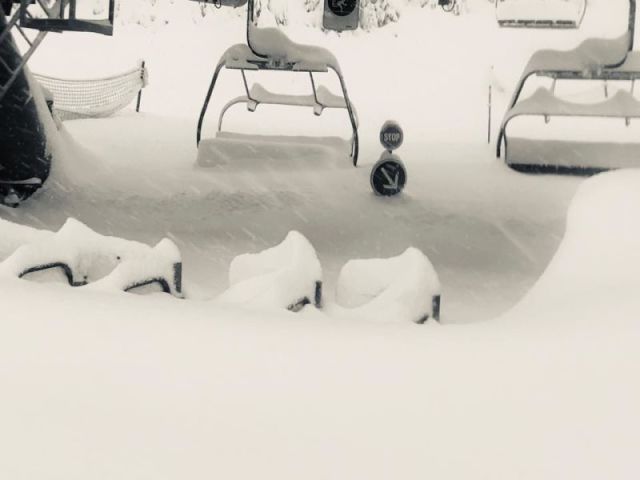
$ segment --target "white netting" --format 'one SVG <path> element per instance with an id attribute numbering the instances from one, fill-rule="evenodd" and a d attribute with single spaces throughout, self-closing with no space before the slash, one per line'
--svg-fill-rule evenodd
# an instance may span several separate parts
<path id="1" fill-rule="evenodd" d="M 56 78 L 38 74 L 33 74 L 43 87 L 52 93 L 54 101 L 54 108 L 61 120 L 108 116 L 122 109 L 132 102 L 140 90 L 148 84 L 147 72 L 143 62 L 138 67 L 118 75 L 104 78 L 75 80 Z"/>

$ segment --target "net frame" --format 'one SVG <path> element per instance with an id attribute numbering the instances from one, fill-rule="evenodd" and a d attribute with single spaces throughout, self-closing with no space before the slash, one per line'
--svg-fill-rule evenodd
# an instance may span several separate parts
<path id="1" fill-rule="evenodd" d="M 124 108 L 132 102 L 143 88 L 148 85 L 148 71 L 143 61 L 138 67 L 119 74 L 101 78 L 85 79 L 65 79 L 34 73 L 34 76 L 43 87 L 53 95 L 53 108 L 61 120 L 67 120 L 85 118 L 98 118 L 110 116 Z"/>

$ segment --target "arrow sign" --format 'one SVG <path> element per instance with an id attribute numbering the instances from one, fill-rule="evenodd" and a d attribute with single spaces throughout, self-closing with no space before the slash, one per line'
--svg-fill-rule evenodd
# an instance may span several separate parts
<path id="1" fill-rule="evenodd" d="M 377 195 L 386 196 L 393 196 L 402 192 L 406 184 L 407 178 L 406 168 L 400 159 L 395 155 L 385 152 L 380 159 L 374 166 L 371 173 L 370 180 L 371 186 L 373 190 Z"/>

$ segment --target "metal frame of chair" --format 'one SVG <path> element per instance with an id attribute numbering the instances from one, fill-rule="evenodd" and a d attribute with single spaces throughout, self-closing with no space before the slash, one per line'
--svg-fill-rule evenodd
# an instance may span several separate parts
<path id="1" fill-rule="evenodd" d="M 554 96 L 555 84 L 558 80 L 627 80 L 632 82 L 632 92 L 635 81 L 640 79 L 640 56 L 633 54 L 636 12 L 636 0 L 629 0 L 628 30 L 623 36 L 613 40 L 597 39 L 588 39 L 575 49 L 570 51 L 543 50 L 535 53 L 531 58 L 517 84 L 502 122 L 497 140 L 496 155 L 500 159 L 504 143 L 505 160 L 508 164 L 507 152 L 508 144 L 507 126 L 513 118 L 526 115 L 540 115 L 547 119 L 552 116 L 580 117 L 615 117 L 624 118 L 627 124 L 630 118 L 636 118 L 635 108 L 625 108 L 621 106 L 624 100 L 620 95 L 613 104 L 610 99 L 603 102 L 609 104 L 581 105 L 573 104 Z M 527 81 L 531 76 L 539 76 L 551 78 L 553 82 L 551 91 L 545 94 L 544 102 L 518 102 Z M 627 95 L 625 99 L 633 99 L 632 95 Z M 537 92 L 538 98 L 543 95 Z"/>
<path id="2" fill-rule="evenodd" d="M 202 138 L 202 129 L 211 98 L 222 69 L 240 70 L 245 88 L 246 95 L 232 100 L 223 108 L 218 123 L 220 130 L 224 114 L 234 105 L 240 103 L 246 103 L 250 112 L 254 111 L 259 104 L 263 103 L 293 106 L 310 106 L 314 108 L 314 113 L 319 116 L 325 108 L 343 108 L 347 110 L 352 130 L 350 157 L 354 166 L 357 165 L 359 149 L 358 126 L 357 116 L 348 94 L 346 84 L 340 68 L 331 62 L 324 63 L 320 61 L 314 64 L 307 64 L 303 62 L 292 62 L 280 59 L 260 51 L 260 47 L 252 41 L 252 32 L 254 28 L 254 0 L 249 0 L 247 10 L 247 44 L 240 44 L 230 47 L 222 56 L 216 67 L 198 119 L 196 141 L 198 146 Z M 272 71 L 304 73 L 308 74 L 311 81 L 312 91 L 310 96 L 270 95 L 264 98 L 259 98 L 249 87 L 246 76 L 246 71 Z M 332 70 L 338 78 L 342 92 L 344 106 L 323 103 L 319 97 L 314 78 L 314 73 L 325 73 Z M 277 98 L 284 101 L 273 101 Z"/>

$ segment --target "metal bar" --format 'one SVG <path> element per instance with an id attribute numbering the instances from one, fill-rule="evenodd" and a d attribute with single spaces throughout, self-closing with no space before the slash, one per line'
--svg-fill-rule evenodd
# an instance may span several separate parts
<path id="1" fill-rule="evenodd" d="M 17 29 L 20 34 L 23 38 L 28 44 L 30 46 L 32 46 L 32 42 L 21 27 L 20 26 L 16 26 Z"/>
<path id="2" fill-rule="evenodd" d="M 266 56 L 259 53 L 255 50 L 252 44 L 251 39 L 251 31 L 253 27 L 254 19 L 254 0 L 248 0 L 247 5 L 248 3 L 247 12 L 247 24 L 246 28 L 247 28 L 246 32 L 247 44 L 254 55 L 263 58 L 267 58 Z"/>
<path id="3" fill-rule="evenodd" d="M 315 82 L 314 80 L 313 73 L 311 72 L 309 72 L 310 79 L 312 87 L 313 94 L 315 103 L 318 104 L 320 104 L 319 100 L 318 100 Z"/>
<path id="4" fill-rule="evenodd" d="M 250 91 L 248 86 L 248 82 L 246 76 L 245 70 L 243 69 L 241 69 L 241 74 L 244 86 L 246 92 L 247 98 L 251 99 Z"/>
<path id="5" fill-rule="evenodd" d="M 138 92 L 136 106 L 136 112 L 139 112 L 140 110 L 141 101 L 142 97 L 142 93 L 143 87 L 142 87 L 141 87 Z M 141 79 L 143 82 L 143 86 L 144 86 L 145 65 L 145 61 L 143 60 L 140 67 L 141 69 Z"/>
<path id="6" fill-rule="evenodd" d="M 634 48 L 635 36 L 635 32 L 636 10 L 636 0 L 630 0 L 629 11 L 629 20 L 628 24 L 629 38 L 629 46 L 628 50 L 632 52 Z"/>
<path id="7" fill-rule="evenodd" d="M 331 66 L 329 66 L 329 69 L 333 70 L 338 77 L 343 93 L 343 95 L 351 124 L 353 132 L 352 139 L 352 150 L 351 154 L 353 166 L 357 166 L 359 151 L 359 146 L 358 125 L 353 107 L 349 98 L 344 78 L 340 72 Z"/>
<path id="8" fill-rule="evenodd" d="M 13 69 L 6 63 L 2 57 L 0 57 L 0 65 L 2 65 L 5 69 L 7 72 L 12 73 L 13 71 Z"/>
<path id="9" fill-rule="evenodd" d="M 20 13 L 18 9 L 11 18 L 3 30 L 0 34 L 0 45 L 10 33 L 12 28 L 16 25 L 20 17 Z"/>
<path id="10" fill-rule="evenodd" d="M 201 132 L 205 117 L 211 97 L 221 70 L 225 66 L 224 59 L 217 66 L 213 76 L 202 107 L 198 121 L 197 130 L 197 134 L 196 138 L 197 142 L 197 145 L 199 145 L 201 138 Z"/>
<path id="11" fill-rule="evenodd" d="M 492 116 L 492 86 L 493 85 L 489 84 L 488 91 L 488 128 L 487 141 L 489 145 L 491 142 L 491 138 Z"/>
<path id="12" fill-rule="evenodd" d="M 0 103 L 1 103 L 5 95 L 11 87 L 17 78 L 29 59 L 35 51 L 44 38 L 48 32 L 39 32 L 36 38 L 33 43 L 33 45 L 23 56 L 22 60 L 13 72 L 12 76 L 0 90 Z"/>
<path id="13" fill-rule="evenodd" d="M 55 16 L 55 12 L 59 7 L 59 1 L 54 4 L 49 10 L 49 8 L 43 0 L 36 0 L 39 5 L 45 12 L 49 18 L 53 17 Z M 29 4 L 29 0 L 25 1 L 26 0 L 22 0 L 23 3 Z"/>

